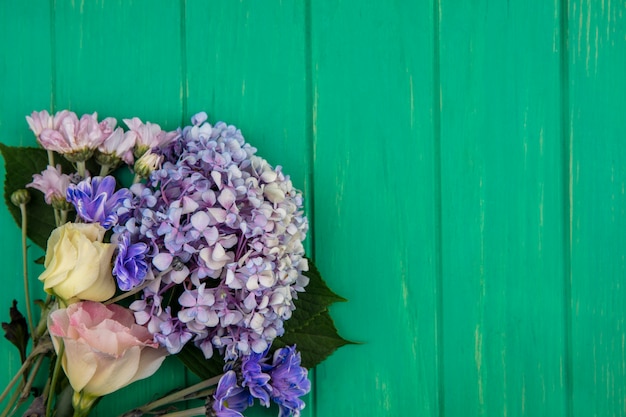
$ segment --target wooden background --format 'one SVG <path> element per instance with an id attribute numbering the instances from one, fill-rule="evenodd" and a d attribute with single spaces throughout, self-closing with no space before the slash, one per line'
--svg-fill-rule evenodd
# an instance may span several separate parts
<path id="1" fill-rule="evenodd" d="M 23 117 L 33 110 L 68 108 L 80 114 L 97 110 L 100 116 L 139 117 L 173 130 L 200 109 L 208 111 L 211 121 L 224 120 L 240 127 L 248 140 L 273 164 L 281 164 L 304 192 L 312 230 L 307 246 L 331 287 L 351 301 L 331 309 L 342 335 L 363 344 L 342 348 L 313 372 L 314 387 L 304 417 L 443 416 L 626 416 L 626 0 L 377 0 L 180 0 L 0 0 L 0 141 L 15 145 L 36 144 Z M 155 377 L 102 401 L 97 416 L 110 417 L 188 380 L 174 360 Z M 0 311 L 5 322 L 10 301 L 20 292 L 19 231 L 2 209 L 2 284 Z M 14 373 L 19 363 L 9 343 L 1 342 L 0 383 Z M 42 255 L 33 247 L 31 257 Z"/>

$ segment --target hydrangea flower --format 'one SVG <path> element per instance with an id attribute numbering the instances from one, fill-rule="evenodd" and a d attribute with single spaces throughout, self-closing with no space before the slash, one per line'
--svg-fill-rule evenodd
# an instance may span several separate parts
<path id="1" fill-rule="evenodd" d="M 114 177 L 110 176 L 104 177 L 89 177 L 82 181 L 76 185 L 70 185 L 67 190 L 66 197 L 75 207 L 78 214 L 82 219 L 88 222 L 99 222 L 105 229 L 109 229 L 118 221 L 117 210 L 121 206 L 125 200 L 132 198 L 132 195 L 129 190 L 125 188 L 115 191 L 116 182 Z"/>
<path id="2" fill-rule="evenodd" d="M 256 149 L 247 144 L 238 129 L 220 122 L 213 126 L 206 122 L 206 114 L 202 113 L 191 118 L 194 124 L 178 131 L 176 139 L 157 151 L 163 158 L 162 166 L 151 173 L 146 184 L 135 184 L 131 189 L 134 199 L 125 201 L 119 212 L 120 222 L 114 229 L 115 234 L 130 233 L 132 242 L 143 242 L 151 249 L 145 257 L 159 281 L 157 288 L 144 289 L 143 298 L 130 306 L 144 322 L 160 323 L 152 326 L 155 336 L 174 354 L 190 339 L 209 358 L 216 348 L 229 360 L 245 355 L 265 352 L 274 339 L 284 332 L 283 321 L 290 318 L 294 307 L 293 301 L 309 282 L 303 274 L 308 268 L 302 244 L 309 226 L 302 211 L 302 197 L 279 167 L 273 168 L 263 159 L 255 155 Z M 160 303 L 173 293 L 180 294 L 180 309 L 173 317 Z"/>

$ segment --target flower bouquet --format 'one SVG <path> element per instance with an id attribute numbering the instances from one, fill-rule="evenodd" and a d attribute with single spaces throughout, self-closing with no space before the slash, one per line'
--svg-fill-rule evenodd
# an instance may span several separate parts
<path id="1" fill-rule="evenodd" d="M 18 348 L 23 365 L 0 396 L 4 408 L 1 416 L 13 415 L 22 404 L 29 407 L 24 416 L 87 416 L 101 397 L 154 374 L 167 355 L 174 355 L 202 381 L 124 413 L 126 417 L 154 414 L 166 416 L 239 416 L 256 402 L 264 406 L 277 403 L 280 416 L 299 416 L 304 404 L 301 398 L 311 387 L 306 372 L 347 341 L 338 335 L 328 311 L 329 304 L 344 300 L 327 288 L 311 261 L 305 257 L 303 243 L 308 229 L 302 198 L 280 166 L 272 167 L 245 141 L 239 129 L 224 123 L 208 124 L 206 112 L 194 115 L 190 125 L 171 132 L 137 118 L 123 119 L 127 129 L 118 126 L 113 117 L 98 121 L 96 113 L 81 116 L 66 110 L 51 114 L 41 110 L 26 118 L 41 148 L 0 147 L 6 163 L 5 197 L 9 210 L 22 230 L 25 317 L 14 300 L 8 323 L 2 323 L 6 338 Z M 27 250 L 28 239 L 46 250 L 40 279 L 47 299 L 30 302 Z M 203 401 L 199 407 L 182 410 L 175 404 L 194 399 Z M 43 380 L 36 396 L 31 395 L 35 382 Z"/>

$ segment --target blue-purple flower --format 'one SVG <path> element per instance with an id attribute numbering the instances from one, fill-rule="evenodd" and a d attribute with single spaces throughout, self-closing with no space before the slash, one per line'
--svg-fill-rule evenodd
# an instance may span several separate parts
<path id="1" fill-rule="evenodd" d="M 274 354 L 272 365 L 267 365 L 263 366 L 264 370 L 269 374 L 270 378 L 269 384 L 271 385 L 271 399 L 279 405 L 279 417 L 298 416 L 306 404 L 299 398 L 310 391 L 310 382 L 307 377 L 308 372 L 306 368 L 300 366 L 301 362 L 300 353 L 295 350 L 295 346 L 278 349 Z"/>
<path id="2" fill-rule="evenodd" d="M 262 367 L 262 362 L 266 353 L 259 354 L 255 353 L 243 358 L 241 367 L 243 379 L 242 385 L 248 389 L 253 397 L 258 399 L 261 404 L 267 407 L 270 405 L 270 395 L 272 388 L 269 384 L 271 378 L 269 374 L 265 372 Z"/>
<path id="3" fill-rule="evenodd" d="M 237 376 L 234 370 L 229 370 L 220 378 L 214 395 L 214 399 L 212 407 L 216 417 L 243 417 L 242 413 L 245 409 L 253 404 L 253 399 L 248 392 L 248 390 L 237 385 Z"/>
<path id="4" fill-rule="evenodd" d="M 116 278 L 119 288 L 125 292 L 143 283 L 148 271 L 148 266 L 145 257 L 149 247 L 143 242 L 131 243 L 130 239 L 130 235 L 126 233 L 118 237 L 118 252 L 114 263 L 113 274 Z"/>
<path id="5" fill-rule="evenodd" d="M 87 222 L 96 223 L 100 223 L 106 230 L 117 224 L 118 218 L 117 211 L 123 204 L 125 200 L 132 198 L 132 193 L 127 189 L 123 188 L 115 192 L 116 184 L 115 178 L 111 176 L 104 177 L 89 177 L 82 181 L 78 184 L 69 186 L 66 197 L 69 202 L 73 203 L 79 216 Z"/>

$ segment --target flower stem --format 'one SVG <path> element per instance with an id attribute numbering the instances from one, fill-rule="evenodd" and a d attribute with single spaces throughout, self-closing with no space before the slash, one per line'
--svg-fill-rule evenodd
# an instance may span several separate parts
<path id="1" fill-rule="evenodd" d="M 29 286 L 28 271 L 27 246 L 27 219 L 26 204 L 20 204 L 21 219 L 22 237 L 22 250 L 23 272 L 23 276 L 25 296 L 26 309 L 29 329 L 31 335 L 34 335 L 34 328 L 31 307 Z"/>
<path id="2" fill-rule="evenodd" d="M 170 267 L 158 274 L 155 278 L 150 280 L 146 280 L 140 285 L 114 298 L 108 300 L 103 304 L 108 305 L 112 304 L 129 297 L 141 291 L 148 286 L 154 282 L 154 279 L 157 279 L 170 272 L 174 268 Z"/>
<path id="3" fill-rule="evenodd" d="M 99 176 L 103 177 L 107 175 L 110 169 L 110 165 L 103 164 L 102 166 L 101 164 L 101 168 Z"/>
<path id="4" fill-rule="evenodd" d="M 206 416 L 206 407 L 202 406 L 203 407 L 199 407 L 192 409 L 181 411 L 179 411 L 172 413 L 161 415 L 161 417 L 187 417 L 202 416 Z"/>
<path id="5" fill-rule="evenodd" d="M 218 375 L 218 376 L 205 380 L 182 390 L 173 393 L 155 401 L 138 408 L 134 411 L 144 413 L 174 402 L 184 401 L 190 399 L 190 395 L 206 389 L 217 384 L 222 375 Z M 180 414 L 175 413 L 171 414 L 167 414 L 167 416 L 179 416 L 179 417 L 200 415 L 204 416 L 204 408 L 202 408 L 203 411 L 199 414 Z M 124 415 L 131 415 L 129 412 Z"/>
<path id="6" fill-rule="evenodd" d="M 55 222 L 55 226 L 58 227 L 61 225 L 60 220 L 60 210 L 58 209 L 54 209 Z"/>
<path id="7" fill-rule="evenodd" d="M 68 210 L 61 210 L 60 213 L 60 225 L 62 225 L 66 223 L 67 222 Z"/>
<path id="8" fill-rule="evenodd" d="M 78 161 L 76 162 L 77 166 L 77 171 L 78 175 L 82 178 L 85 178 L 86 166 L 85 161 Z"/>
<path id="9" fill-rule="evenodd" d="M 49 150 L 47 151 L 48 161 L 48 165 L 54 167 L 54 155 L 53 151 Z"/>
<path id="10" fill-rule="evenodd" d="M 32 362 L 37 356 L 41 354 L 45 354 L 51 347 L 51 343 L 42 343 L 33 349 L 20 368 L 5 388 L 5 389 L 0 396 L 0 403 L 4 400 L 10 391 L 17 381 L 21 378 L 24 373 L 30 366 Z M 9 406 L 10 405 L 14 400 L 9 402 Z M 19 393 L 19 390 L 15 391 Z"/>
<path id="11" fill-rule="evenodd" d="M 54 368 L 51 381 L 50 388 L 50 392 L 55 392 L 56 384 L 57 384 L 60 372 L 63 354 L 65 348 L 63 343 L 61 343 L 58 351 Z M 47 398 L 46 411 L 45 417 L 52 417 L 52 402 L 50 398 Z"/>
<path id="12" fill-rule="evenodd" d="M 28 397 L 35 378 L 42 364 L 45 357 L 46 356 L 42 355 L 38 357 L 38 358 L 24 387 L 21 392 L 20 401 L 21 402 L 25 401 Z"/>
<path id="13" fill-rule="evenodd" d="M 103 304 L 108 305 L 112 304 L 129 297 L 141 291 L 151 283 L 153 281 L 145 281 L 144 283 L 114 298 L 108 300 Z"/>
<path id="14" fill-rule="evenodd" d="M 6 417 L 13 408 L 13 404 L 17 401 L 20 391 L 19 389 L 14 392 L 7 405 L 0 416 L 1 417 Z"/>

